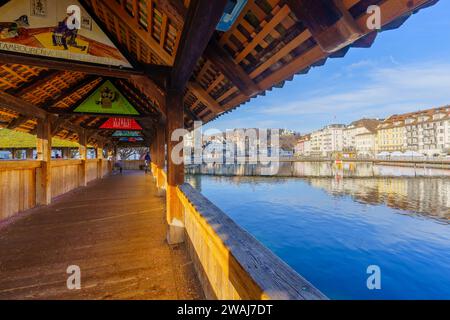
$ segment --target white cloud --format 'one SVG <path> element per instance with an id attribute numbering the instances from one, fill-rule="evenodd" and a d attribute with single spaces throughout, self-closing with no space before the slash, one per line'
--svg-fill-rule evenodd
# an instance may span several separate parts
<path id="1" fill-rule="evenodd" d="M 281 105 L 276 103 L 259 107 L 259 114 L 270 115 L 282 114 L 285 116 L 318 115 L 322 114 L 359 113 L 374 115 L 381 117 L 391 114 L 404 112 L 450 104 L 450 63 L 436 63 L 431 64 L 400 65 L 388 68 L 379 68 L 373 67 L 368 69 L 365 83 L 351 83 L 351 87 L 343 93 L 342 86 L 338 92 L 333 92 L 328 88 L 324 89 L 323 94 L 316 94 L 307 98 L 299 96 L 298 100 L 285 102 Z M 362 62 L 367 66 L 370 62 Z M 354 66 L 360 67 L 361 63 Z"/>

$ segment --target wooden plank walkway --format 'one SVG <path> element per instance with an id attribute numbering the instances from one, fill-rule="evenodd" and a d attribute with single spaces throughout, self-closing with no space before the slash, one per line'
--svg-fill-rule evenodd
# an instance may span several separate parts
<path id="1" fill-rule="evenodd" d="M 164 198 L 158 197 L 156 188 L 150 175 L 145 176 L 142 172 L 124 172 L 123 176 L 118 175 L 109 177 L 60 197 L 50 206 L 34 209 L 16 221 L 0 229 L 0 299 L 203 299 L 203 294 L 184 246 L 169 246 L 165 240 L 166 235 L 165 208 Z M 78 265 L 81 270 L 81 290 L 68 290 L 66 284 L 69 275 L 66 271 L 69 265 Z"/>

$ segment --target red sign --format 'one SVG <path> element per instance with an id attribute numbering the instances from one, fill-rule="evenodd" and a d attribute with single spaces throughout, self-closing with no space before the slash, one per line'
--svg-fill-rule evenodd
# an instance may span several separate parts
<path id="1" fill-rule="evenodd" d="M 142 127 L 138 124 L 136 120 L 131 118 L 110 118 L 99 128 L 101 129 L 105 129 L 126 130 L 142 130 Z"/>

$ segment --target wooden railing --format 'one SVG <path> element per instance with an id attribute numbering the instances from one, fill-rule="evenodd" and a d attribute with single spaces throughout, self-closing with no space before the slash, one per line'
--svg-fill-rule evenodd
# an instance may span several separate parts
<path id="1" fill-rule="evenodd" d="M 209 299 L 223 299 L 227 300 L 246 299 L 256 300 L 263 299 L 321 300 L 328 298 L 247 232 L 240 227 L 223 212 L 189 184 L 183 184 L 177 188 L 177 195 L 183 214 L 183 219 L 186 244 L 206 296 Z M 152 164 L 152 171 L 158 185 L 165 186 L 166 173 Z"/>
<path id="2" fill-rule="evenodd" d="M 10 217 L 19 212 L 36 207 L 37 187 L 37 176 L 43 164 L 43 161 L 0 161 L 0 221 Z M 83 181 L 81 178 L 83 160 L 51 160 L 51 197 L 54 198 L 81 186 Z M 101 178 L 109 173 L 112 168 L 111 162 L 106 160 L 98 159 L 87 160 L 87 176 L 89 181 Z"/>
<path id="3" fill-rule="evenodd" d="M 152 173 L 155 179 L 157 187 L 160 189 L 161 189 L 165 190 L 167 185 L 167 176 L 165 171 L 159 168 L 153 163 L 151 163 L 151 167 Z"/>
<path id="4" fill-rule="evenodd" d="M 0 221 L 10 217 L 15 213 L 32 208 L 36 205 L 36 174 L 41 165 L 41 161 L 0 161 Z"/>
<path id="5" fill-rule="evenodd" d="M 122 166 L 123 170 L 140 170 L 144 167 L 145 163 L 145 161 L 143 160 L 122 160 L 124 161 L 120 161 L 120 163 Z"/>
<path id="6" fill-rule="evenodd" d="M 52 192 L 52 197 L 56 197 L 72 190 L 79 187 L 80 177 L 80 167 L 82 163 L 82 160 L 56 160 L 51 163 L 52 172 L 51 173 L 52 184 L 51 182 Z"/>

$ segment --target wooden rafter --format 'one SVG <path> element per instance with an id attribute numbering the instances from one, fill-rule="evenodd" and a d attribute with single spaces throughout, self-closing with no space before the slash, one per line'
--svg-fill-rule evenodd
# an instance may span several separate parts
<path id="1" fill-rule="evenodd" d="M 123 94 L 129 99 L 133 100 L 136 106 L 138 106 L 140 113 L 147 116 L 158 118 L 161 116 L 158 107 L 154 105 L 154 103 L 149 100 L 146 96 L 141 94 L 137 89 L 128 82 L 122 81 L 115 81 L 116 86 L 121 89 Z"/>
<path id="2" fill-rule="evenodd" d="M 16 97 L 0 90 L 0 106 L 18 113 L 22 115 L 36 118 L 41 119 L 46 119 L 47 115 L 46 111 L 22 99 Z"/>
<path id="3" fill-rule="evenodd" d="M 91 75 L 86 77 L 77 83 L 75 86 L 67 88 L 66 90 L 61 91 L 59 95 L 54 96 L 51 100 L 46 102 L 44 106 L 44 108 L 51 112 L 53 109 L 56 103 L 63 100 L 77 92 L 81 89 L 95 81 L 99 79 L 96 75 Z M 97 86 L 93 89 L 95 89 L 99 86 Z"/>
<path id="4" fill-rule="evenodd" d="M 34 118 L 31 118 L 33 117 L 21 115 L 13 120 L 7 127 L 9 129 L 15 129 L 26 123 L 28 121 Z"/>
<path id="5" fill-rule="evenodd" d="M 192 93 L 196 96 L 198 100 L 208 107 L 208 109 L 209 109 L 215 113 L 220 113 L 224 111 L 224 110 L 207 92 L 196 82 L 190 82 L 187 84 L 187 88 L 192 91 Z"/>
<path id="6" fill-rule="evenodd" d="M 140 75 L 144 72 L 123 68 L 125 69 L 110 67 L 111 66 L 96 65 L 75 61 L 67 61 L 58 59 L 54 59 L 46 57 L 44 58 L 36 56 L 27 55 L 23 55 L 15 53 L 4 52 L 0 52 L 0 63 L 7 64 L 18 64 L 41 67 L 58 70 L 66 71 L 81 72 L 94 75 L 110 77 L 124 78 L 128 78 L 133 75 Z"/>
<path id="7" fill-rule="evenodd" d="M 176 55 L 170 81 L 170 88 L 174 90 L 183 90 L 185 86 L 192 74 L 197 62 L 202 55 L 208 43 L 212 36 L 219 21 L 222 16 L 227 0 L 217 0 L 213 1 L 207 0 L 192 0 L 189 7 L 187 16 Z"/>
<path id="8" fill-rule="evenodd" d="M 250 97 L 256 94 L 261 91 L 260 89 L 240 66 L 234 62 L 233 58 L 214 40 L 212 40 L 207 48 L 205 52 L 206 57 L 212 61 L 217 69 L 223 74 L 244 94 Z"/>
<path id="9" fill-rule="evenodd" d="M 11 95 L 5 92 L 0 91 L 0 106 L 18 113 L 23 116 L 42 120 L 55 122 L 58 118 L 58 117 L 20 98 Z M 60 126 L 64 125 L 64 127 L 74 132 L 78 132 L 83 128 L 69 121 L 61 123 Z M 34 134 L 36 131 L 34 129 Z"/>
<path id="10" fill-rule="evenodd" d="M 123 7 L 115 1 L 97 0 L 92 0 L 92 3 L 97 5 L 93 5 L 94 11 L 98 15 L 99 11 L 99 7 L 102 7 L 103 11 L 107 11 L 111 16 L 116 16 L 122 23 L 130 28 L 142 42 L 146 44 L 150 49 L 156 53 L 165 64 L 169 65 L 173 65 L 174 57 L 172 56 L 166 51 L 161 46 L 159 42 L 154 39 L 150 33 L 146 31 L 139 25 L 138 21 L 129 15 Z"/>
<path id="11" fill-rule="evenodd" d="M 62 72 L 58 70 L 47 70 L 42 72 L 37 76 L 30 81 L 26 82 L 21 86 L 18 88 L 14 90 L 9 90 L 8 92 L 14 95 L 18 95 L 21 96 L 26 94 L 32 91 L 48 82 L 50 82 L 62 74 Z"/>

